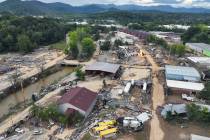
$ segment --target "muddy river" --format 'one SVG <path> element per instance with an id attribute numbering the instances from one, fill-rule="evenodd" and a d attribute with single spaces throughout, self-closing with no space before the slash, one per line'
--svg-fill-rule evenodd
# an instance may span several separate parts
<path id="1" fill-rule="evenodd" d="M 59 80 L 63 78 L 67 75 L 71 73 L 73 70 L 73 68 L 71 67 L 64 67 L 63 69 L 52 74 L 42 79 L 41 79 L 34 83 L 24 88 L 24 89 L 17 92 L 11 94 L 2 100 L 0 102 L 0 117 L 2 117 L 4 115 L 9 113 L 9 109 L 12 107 L 13 107 L 19 103 L 24 102 L 24 100 L 31 99 L 33 93 L 37 93 L 42 89 L 40 88 L 45 87 L 50 84 L 54 83 L 54 82 Z"/>

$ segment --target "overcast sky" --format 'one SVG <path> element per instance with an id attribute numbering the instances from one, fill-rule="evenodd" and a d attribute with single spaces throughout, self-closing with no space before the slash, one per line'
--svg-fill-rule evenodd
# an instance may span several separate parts
<path id="1" fill-rule="evenodd" d="M 67 3 L 73 5 L 77 5 L 94 4 L 115 4 L 119 5 L 126 4 L 133 4 L 146 5 L 150 6 L 149 5 L 171 4 L 170 5 L 174 6 L 191 7 L 191 6 L 202 7 L 210 8 L 210 0 L 39 0 L 41 1 L 50 3 L 51 2 L 60 2 Z M 0 0 L 0 1 L 4 1 L 2 0 Z"/>

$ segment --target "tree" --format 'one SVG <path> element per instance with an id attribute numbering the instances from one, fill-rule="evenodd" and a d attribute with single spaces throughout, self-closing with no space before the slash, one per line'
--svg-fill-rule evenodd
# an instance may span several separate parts
<path id="1" fill-rule="evenodd" d="M 29 37 L 24 34 L 22 34 L 18 36 L 18 40 L 17 45 L 20 51 L 26 53 L 32 51 L 36 46 L 36 45 L 32 43 Z"/>
<path id="2" fill-rule="evenodd" d="M 195 121 L 200 119 L 199 114 L 200 110 L 201 110 L 200 106 L 198 106 L 192 103 L 193 104 L 189 104 L 186 106 L 187 114 L 190 120 L 194 120 Z"/>
<path id="3" fill-rule="evenodd" d="M 78 28 L 77 30 L 70 32 L 69 32 L 67 40 L 67 44 L 68 48 L 65 52 L 68 50 L 70 55 L 71 56 L 75 59 L 79 58 L 81 59 L 86 58 L 90 58 L 95 50 L 94 42 L 93 41 L 89 36 L 87 32 L 88 32 L 88 30 L 83 28 Z"/>
<path id="4" fill-rule="evenodd" d="M 210 38 L 209 34 L 208 36 L 209 32 L 208 26 L 202 24 L 198 24 L 198 25 L 191 26 L 181 37 L 184 43 L 189 42 L 197 42 L 210 43 Z"/>
<path id="5" fill-rule="evenodd" d="M 94 41 L 89 37 L 87 37 L 83 39 L 81 43 L 82 45 L 82 52 L 86 58 L 90 58 L 93 54 L 95 50 L 95 48 Z"/>
<path id="6" fill-rule="evenodd" d="M 69 49 L 68 49 L 71 56 L 75 59 L 77 58 L 79 51 L 77 46 L 78 42 L 78 39 L 77 32 L 75 31 L 71 32 L 67 35 L 69 36 L 69 40 L 67 40 L 68 45 L 67 43 Z"/>
<path id="7" fill-rule="evenodd" d="M 209 81 L 205 83 L 205 89 L 202 90 L 199 94 L 199 98 L 201 98 L 207 100 L 209 103 L 210 101 L 210 82 Z"/>
<path id="8" fill-rule="evenodd" d="M 100 49 L 104 51 L 108 51 L 109 50 L 111 46 L 111 42 L 108 40 L 107 40 L 100 45 Z"/>
<path id="9" fill-rule="evenodd" d="M 182 44 L 176 44 L 169 46 L 171 47 L 170 50 L 171 48 L 171 53 L 176 54 L 180 56 L 184 55 L 186 50 L 186 46 Z"/>
<path id="10" fill-rule="evenodd" d="M 114 47 L 118 48 L 118 47 L 123 45 L 123 44 L 122 40 L 118 39 L 117 38 L 114 42 Z"/>
<path id="11" fill-rule="evenodd" d="M 85 79 L 85 73 L 79 68 L 77 69 L 76 70 L 76 75 L 78 79 L 84 81 Z"/>

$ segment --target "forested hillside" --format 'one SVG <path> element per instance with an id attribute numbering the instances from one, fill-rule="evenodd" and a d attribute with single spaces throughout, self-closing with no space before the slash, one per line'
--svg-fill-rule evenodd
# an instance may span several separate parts
<path id="1" fill-rule="evenodd" d="M 203 24 L 207 24 L 207 26 L 210 22 L 210 14 L 201 14 L 183 13 L 166 13 L 154 11 L 146 12 L 136 12 L 118 11 L 112 11 L 108 12 L 91 14 L 86 15 L 86 18 L 89 18 L 93 20 L 97 20 L 112 19 L 117 21 L 121 23 L 122 24 L 126 25 L 129 23 L 141 23 L 143 22 L 155 24 L 180 24 L 184 25 L 186 24 L 188 25 L 201 23 Z"/>
<path id="2" fill-rule="evenodd" d="M 31 51 L 41 45 L 47 45 L 64 39 L 65 38 L 65 34 L 72 29 L 75 29 L 75 25 L 66 25 L 61 21 L 55 19 L 47 18 L 43 18 L 23 17 L 19 17 L 12 15 L 5 15 L 1 17 L 0 18 L 0 52 L 16 51 L 27 52 Z"/>

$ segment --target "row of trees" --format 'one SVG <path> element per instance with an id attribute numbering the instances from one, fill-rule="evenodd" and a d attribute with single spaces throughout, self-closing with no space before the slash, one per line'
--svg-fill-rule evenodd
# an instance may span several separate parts
<path id="1" fill-rule="evenodd" d="M 184 55 L 186 50 L 186 46 L 182 44 L 176 44 L 170 45 L 163 39 L 157 37 L 153 35 L 151 35 L 147 38 L 147 42 L 152 43 L 153 43 L 162 47 L 168 50 L 169 51 L 171 52 L 169 53 L 175 54 L 180 56 Z"/>
<path id="2" fill-rule="evenodd" d="M 169 32 L 169 31 L 181 33 L 185 31 L 184 29 L 172 28 L 173 29 L 166 28 L 162 26 L 161 26 L 158 24 L 152 22 L 150 23 L 143 22 L 141 23 L 132 23 L 128 24 L 128 28 L 132 30 L 138 30 L 153 31 L 160 31 Z"/>
<path id="3" fill-rule="evenodd" d="M 3 15 L 0 19 L 0 51 L 3 52 L 19 51 L 24 52 L 29 52 L 41 45 L 46 45 L 57 42 L 64 39 L 67 32 L 76 28 L 76 25 L 69 25 L 63 24 L 65 23 L 61 21 L 56 19 L 46 18 L 23 17 L 20 17 L 12 15 Z"/>
<path id="4" fill-rule="evenodd" d="M 202 23 L 206 24 L 210 23 L 210 18 L 209 14 L 202 14 L 182 13 L 175 13 L 155 12 L 138 12 L 120 11 L 108 11 L 110 12 L 98 13 L 91 14 L 85 15 L 85 16 L 94 21 L 110 19 L 108 20 L 114 20 L 120 23 L 120 24 L 127 25 L 130 23 L 139 23 L 141 24 L 142 22 L 146 24 L 153 24 L 159 25 L 172 24 L 176 24 L 189 25 Z M 154 20 L 155 18 L 155 22 Z"/>
<path id="5" fill-rule="evenodd" d="M 93 40 L 88 32 L 89 31 L 85 28 L 79 28 L 74 31 L 68 33 L 67 46 L 66 50 L 65 52 L 69 54 L 73 59 L 85 60 L 90 58 L 93 54 L 95 50 L 95 45 Z"/>
<path id="6" fill-rule="evenodd" d="M 199 25 L 195 25 L 191 27 L 182 35 L 182 39 L 184 43 L 191 42 L 197 42 L 195 43 L 200 42 L 210 44 L 210 29 L 209 31 L 208 26 L 201 24 L 197 24 Z"/>

